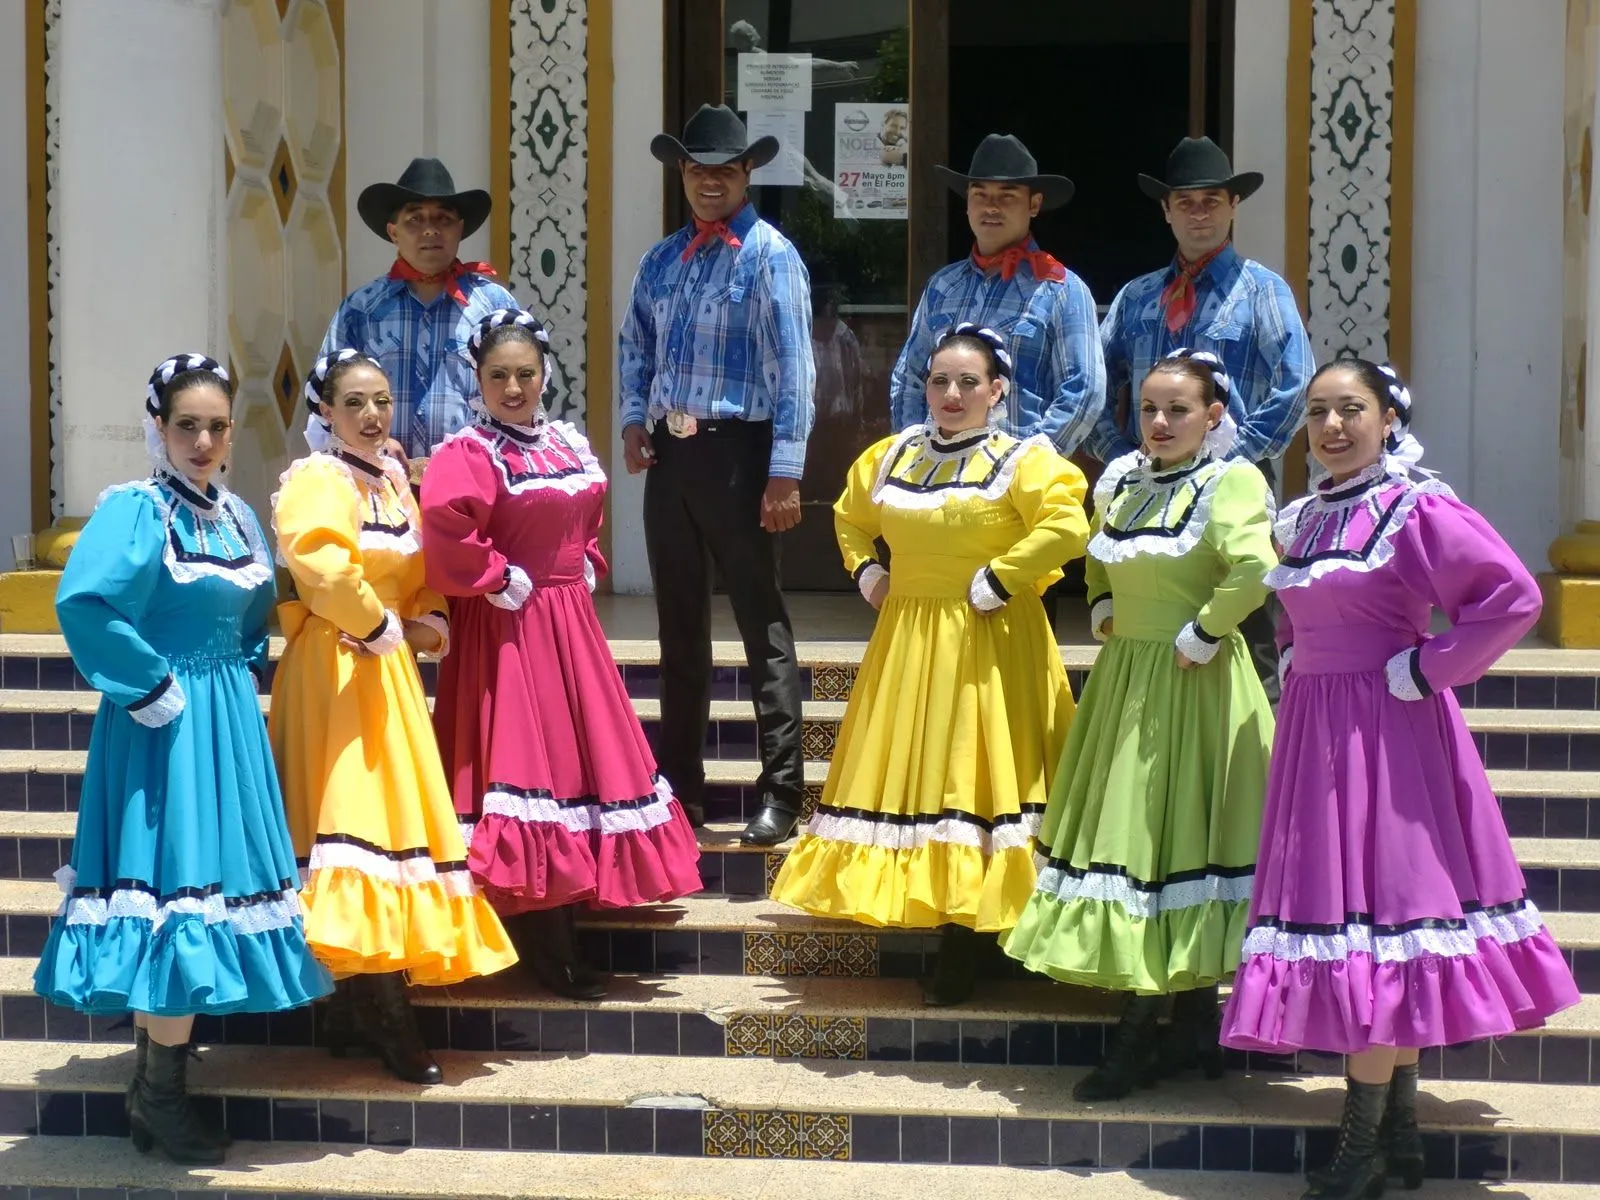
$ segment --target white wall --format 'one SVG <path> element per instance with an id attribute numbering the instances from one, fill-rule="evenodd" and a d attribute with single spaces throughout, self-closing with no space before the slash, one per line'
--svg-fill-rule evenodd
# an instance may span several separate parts
<path id="1" fill-rule="evenodd" d="M 30 247 L 28 237 L 25 4 L 0 4 L 0 260 L 14 265 L 9 286 L 0 289 L 0 421 L 11 435 L 0 439 L 0 570 L 12 566 L 10 534 L 31 531 L 30 417 L 31 403 L 29 288 L 27 284 L 30 250 L 43 254 L 44 246 Z"/>
<path id="2" fill-rule="evenodd" d="M 347 279 L 351 290 L 386 271 L 395 258 L 392 245 L 371 233 L 361 221 L 356 205 L 361 190 L 373 182 L 396 180 L 413 157 L 438 157 L 447 166 L 458 189 L 490 188 L 489 22 L 490 0 L 347 0 L 345 21 L 346 103 Z M 463 260 L 490 258 L 489 230 L 497 214 L 479 232 L 462 243 Z"/>
<path id="3" fill-rule="evenodd" d="M 1281 0 L 1236 0 L 1233 141 L 1232 160 L 1237 171 L 1261 171 L 1265 177 L 1262 187 L 1240 207 L 1235 226 L 1235 241 L 1240 252 L 1281 274 L 1284 269 L 1285 248 L 1287 59 L 1289 36 L 1289 6 Z"/>
<path id="4" fill-rule="evenodd" d="M 1413 221 L 1412 372 L 1417 434 L 1429 449 L 1427 462 L 1488 517 L 1530 567 L 1544 568 L 1546 548 L 1559 530 L 1559 426 L 1562 314 L 1562 247 L 1564 6 L 1551 0 L 1420 0 L 1418 7 L 1415 186 Z"/>
<path id="5" fill-rule="evenodd" d="M 641 257 L 661 235 L 665 170 L 648 152 L 649 140 L 663 129 L 663 12 L 661 0 L 625 0 L 627 21 L 617 20 L 613 40 L 614 93 L 613 104 L 613 264 L 611 281 L 614 323 L 619 327 L 629 299 L 633 277 Z M 649 593 L 650 579 L 642 531 L 643 476 L 628 476 L 618 431 L 610 450 L 613 587 L 620 593 Z M 615 397 L 590 396 L 590 404 L 615 403 Z"/>

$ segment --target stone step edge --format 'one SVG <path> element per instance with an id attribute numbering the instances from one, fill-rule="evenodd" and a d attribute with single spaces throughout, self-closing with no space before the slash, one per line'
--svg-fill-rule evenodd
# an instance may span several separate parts
<path id="1" fill-rule="evenodd" d="M 1489 670 L 1487 674 L 1573 676 L 1600 675 L 1600 650 L 1564 649 L 1541 646 L 1527 646 L 1510 649 Z M 868 644 L 865 639 L 800 639 L 795 646 L 800 666 L 859 666 Z M 16 656 L 57 658 L 69 656 L 65 641 L 59 634 L 9 634 L 0 634 L 0 657 Z M 615 638 L 607 642 L 618 665 L 656 665 L 659 660 L 659 643 L 653 639 Z M 1064 665 L 1069 669 L 1088 669 L 1100 648 L 1093 642 L 1059 644 Z M 711 645 L 714 666 L 746 666 L 743 643 L 729 639 L 715 639 Z M 282 656 L 284 640 L 276 635 L 270 640 L 269 655 L 274 660 Z"/>
<path id="2" fill-rule="evenodd" d="M 839 935 L 918 934 L 937 937 L 936 930 L 884 929 L 802 913 L 765 898 L 714 896 L 691 896 L 672 904 L 588 913 L 578 919 L 581 926 L 597 929 L 673 929 L 689 932 L 813 932 Z M 52 915 L 60 905 L 60 891 L 52 881 L 0 880 L 0 914 Z M 1565 949 L 1600 949 L 1600 913 L 1553 912 L 1543 914 L 1548 927 Z"/>
<path id="3" fill-rule="evenodd" d="M 935 1021 L 1030 1023 L 1108 1023 L 1116 1020 L 1120 1001 L 1114 994 L 1060 983 L 1041 977 L 983 981 L 972 999 L 951 1010 L 934 1010 L 923 1004 L 920 983 L 910 979 L 751 975 L 614 974 L 610 995 L 597 1002 L 573 1002 L 542 990 L 515 967 L 507 973 L 446 988 L 415 988 L 411 995 L 418 1006 L 475 1009 L 701 1014 L 722 1025 L 738 1017 L 833 1017 Z M 1575 1006 L 1555 1015 L 1545 1027 L 1511 1036 L 1600 1038 L 1600 995 L 1585 994 Z M 0 997 L 31 997 L 37 958 L 0 956 Z"/>
<path id="4" fill-rule="evenodd" d="M 1197 1079 L 1165 1084 L 1115 1103 L 1085 1104 L 1072 1098 L 1071 1087 L 1088 1069 L 806 1059 L 442 1051 L 436 1053 L 447 1082 L 420 1088 L 397 1081 L 371 1062 L 332 1059 L 323 1051 L 299 1047 L 215 1046 L 188 1073 L 192 1092 L 253 1097 L 616 1107 L 708 1107 L 722 1110 L 953 1116 L 1008 1119 L 1102 1120 L 1194 1125 L 1335 1126 L 1339 1120 L 1344 1085 L 1337 1077 L 1278 1073 L 1230 1073 L 1214 1083 Z M 1589 1088 L 1558 1084 L 1427 1080 L 1422 1084 L 1418 1119 L 1428 1131 L 1600 1135 L 1600 1111 Z M 0 1091 L 119 1092 L 125 1088 L 130 1053 L 127 1044 L 0 1041 Z"/>
<path id="5" fill-rule="evenodd" d="M 167 1163 L 158 1155 L 138 1157 L 123 1138 L 0 1137 L 0 1158 L 7 1181 L 16 1187 L 99 1189 L 158 1189 L 190 1196 L 198 1194 L 368 1198 L 439 1195 L 417 1190 L 429 1181 L 449 1180 L 450 1195 L 461 1200 L 632 1200 L 643 1195 L 662 1200 L 792 1200 L 800 1196 L 850 1196 L 855 1200 L 981 1200 L 1026 1196 L 1033 1200 L 1146 1200 L 1158 1194 L 1196 1200 L 1280 1200 L 1290 1193 L 1285 1175 L 1208 1171 L 1042 1170 L 1036 1167 L 918 1165 L 800 1160 L 407 1148 L 400 1152 L 372 1147 L 293 1143 L 237 1143 L 223 1168 L 190 1168 Z M 1430 1200 L 1511 1200 L 1590 1200 L 1594 1185 L 1525 1182 L 1489 1183 L 1428 1180 Z"/>

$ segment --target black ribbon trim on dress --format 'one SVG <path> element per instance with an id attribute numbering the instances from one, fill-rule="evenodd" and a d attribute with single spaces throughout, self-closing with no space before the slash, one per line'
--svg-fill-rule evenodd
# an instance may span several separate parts
<path id="1" fill-rule="evenodd" d="M 237 570 L 255 563 L 255 556 L 250 547 L 249 538 L 234 513 L 227 506 L 222 506 L 206 519 L 220 523 L 225 522 L 240 541 L 243 551 L 241 555 L 229 558 L 190 550 L 183 545 L 176 524 L 170 524 L 168 528 L 168 540 L 176 560 L 182 563 L 204 563 L 231 570 Z"/>
<path id="2" fill-rule="evenodd" d="M 187 478 L 176 472 L 163 469 L 156 472 L 155 477 L 158 482 L 208 518 L 214 514 L 219 505 L 220 495 L 214 485 L 207 485 L 207 493 L 202 493 L 191 484 Z"/>
<path id="3" fill-rule="evenodd" d="M 375 532 L 401 538 L 412 530 L 408 519 L 403 519 L 397 526 L 379 521 L 363 521 L 361 525 L 361 532 Z"/>
<path id="4" fill-rule="evenodd" d="M 402 850 L 390 850 L 350 834 L 318 834 L 313 845 L 340 844 L 349 845 L 395 862 L 431 858 L 428 847 L 415 847 Z M 434 862 L 436 872 L 442 873 L 467 869 L 467 863 L 463 861 Z M 297 859 L 298 866 L 309 867 L 309 857 Z"/>
<path id="5" fill-rule="evenodd" d="M 385 478 L 385 473 L 381 465 L 375 465 L 359 455 L 345 449 L 341 449 L 336 452 L 336 457 L 346 464 L 361 471 L 372 478 L 379 479 Z"/>
<path id="6" fill-rule="evenodd" d="M 963 434 L 958 434 L 950 438 L 945 438 L 937 433 L 929 433 L 927 442 L 936 452 L 946 455 L 957 455 L 976 447 L 987 441 L 993 432 L 985 427 Z"/>
<path id="7" fill-rule="evenodd" d="M 1116 864 L 1095 863 L 1086 869 L 1074 866 L 1068 859 L 1049 858 L 1046 868 L 1057 870 L 1070 877 L 1080 880 L 1091 874 L 1120 877 L 1134 890 L 1146 893 L 1158 893 L 1167 887 L 1214 877 L 1229 879 L 1244 878 L 1256 873 L 1256 865 L 1227 867 L 1213 864 L 1189 870 L 1172 872 L 1161 880 L 1143 880 L 1132 876 L 1125 867 Z"/>
<path id="8" fill-rule="evenodd" d="M 1043 813 L 1046 805 L 1029 803 L 1021 805 L 1021 812 L 1001 815 L 991 820 L 962 810 L 943 810 L 937 813 L 904 814 L 879 812 L 858 808 L 830 805 L 818 805 L 816 811 L 819 815 L 865 820 L 875 824 L 906 827 L 935 824 L 945 820 L 951 820 L 988 830 L 1022 823 L 1024 817 Z"/>
<path id="9" fill-rule="evenodd" d="M 1113 541 L 1121 541 L 1145 537 L 1167 538 L 1171 539 L 1181 536 L 1193 518 L 1200 501 L 1200 492 L 1196 491 L 1191 497 L 1188 505 L 1181 514 L 1177 524 L 1123 529 L 1106 522 L 1102 524 L 1101 533 Z M 1121 493 L 1122 487 L 1120 484 L 1113 496 L 1113 502 Z"/>
<path id="10" fill-rule="evenodd" d="M 1294 934 L 1330 936 L 1342 935 L 1349 925 L 1366 926 L 1375 936 L 1392 936 L 1420 930 L 1463 931 L 1468 929 L 1467 918 L 1426 917 L 1395 924 L 1375 924 L 1370 913 L 1346 913 L 1345 922 L 1334 924 L 1283 921 L 1275 916 L 1265 915 L 1256 917 L 1251 923 L 1251 928 L 1266 927 Z M 1528 902 L 1525 894 L 1521 899 L 1486 907 L 1475 901 L 1462 902 L 1463 913 L 1494 917 L 1512 915 L 1526 910 Z"/>
<path id="11" fill-rule="evenodd" d="M 1280 560 L 1280 566 L 1299 569 L 1321 561 L 1338 561 L 1361 562 L 1367 559 L 1382 539 L 1386 531 L 1393 522 L 1396 509 L 1407 494 L 1402 489 L 1380 514 L 1371 534 L 1359 550 L 1332 548 L 1304 555 L 1285 554 Z M 1371 484 L 1365 484 L 1350 490 L 1349 494 L 1354 495 L 1375 488 L 1383 479 Z"/>
<path id="12" fill-rule="evenodd" d="M 658 802 L 657 794 L 653 792 L 636 798 L 613 801 L 601 801 L 597 794 L 571 798 L 557 798 L 549 789 L 531 789 L 490 781 L 487 791 L 504 793 L 522 799 L 550 802 L 561 808 L 576 809 L 590 807 L 613 811 L 642 809 Z M 659 775 L 653 777 L 653 782 L 659 781 Z"/>
<path id="13" fill-rule="evenodd" d="M 127 711 L 131 713 L 145 709 L 156 701 L 169 690 L 175 681 L 175 676 L 169 672 L 158 684 L 142 697 L 127 706 Z"/>
<path id="14" fill-rule="evenodd" d="M 990 470 L 982 480 L 974 481 L 953 480 L 943 483 L 916 483 L 896 478 L 893 473 L 910 453 L 914 453 L 916 446 L 914 441 L 904 446 L 892 464 L 884 480 L 884 485 L 915 494 L 930 494 L 947 490 L 981 490 L 991 485 L 1010 459 L 1022 448 L 1023 443 L 1018 442 L 1009 447 L 994 460 Z"/>
<path id="15" fill-rule="evenodd" d="M 73 899 L 90 898 L 109 899 L 115 892 L 136 892 L 150 896 L 162 904 L 184 899 L 204 900 L 222 893 L 222 884 L 216 883 L 201 887 L 184 887 L 169 893 L 158 893 L 150 883 L 133 879 L 120 879 L 107 888 L 75 887 L 69 894 Z M 225 896 L 224 903 L 227 908 L 242 908 L 280 899 L 282 892 L 295 890 L 295 881 L 282 879 L 277 888 L 245 896 Z"/>
<path id="16" fill-rule="evenodd" d="M 545 438 L 549 427 L 547 419 L 541 419 L 537 425 L 521 426 L 501 421 L 485 411 L 477 414 L 477 420 L 480 426 L 490 431 L 507 438 L 521 445 L 537 447 Z"/>

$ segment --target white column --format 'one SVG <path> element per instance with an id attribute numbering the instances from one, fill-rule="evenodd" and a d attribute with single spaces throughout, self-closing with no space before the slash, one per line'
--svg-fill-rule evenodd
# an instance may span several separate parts
<path id="1" fill-rule="evenodd" d="M 1290 8 L 1280 0 L 1238 0 L 1235 11 L 1235 51 L 1232 159 L 1236 171 L 1261 171 L 1266 178 L 1259 191 L 1240 207 L 1235 223 L 1235 244 L 1241 253 L 1282 274 L 1285 265 L 1286 143 L 1286 117 Z"/>
<path id="2" fill-rule="evenodd" d="M 9 569 L 12 560 L 9 534 L 32 530 L 30 478 L 32 383 L 30 363 L 30 300 L 27 266 L 30 254 L 44 255 L 44 245 L 29 246 L 27 153 L 28 131 L 25 13 L 23 4 L 0 6 L 0 260 L 14 265 L 11 285 L 0 290 L 0 419 L 10 436 L 0 440 L 0 569 Z"/>
<path id="3" fill-rule="evenodd" d="M 162 358 L 180 351 L 222 352 L 225 347 L 223 265 L 224 157 L 219 0 L 68 0 L 62 10 L 61 163 L 60 167 L 62 328 L 61 339 L 66 514 L 85 517 L 104 487 L 147 471 L 139 423 L 147 374 Z"/>

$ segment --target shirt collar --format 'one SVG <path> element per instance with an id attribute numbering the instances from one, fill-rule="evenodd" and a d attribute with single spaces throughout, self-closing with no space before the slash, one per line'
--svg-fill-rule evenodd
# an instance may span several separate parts
<path id="1" fill-rule="evenodd" d="M 1231 240 L 1201 272 L 1199 278 L 1205 279 L 1219 287 L 1225 283 L 1238 268 L 1241 259 Z M 1178 259 L 1176 253 L 1163 277 L 1170 282 L 1178 273 Z"/>
<path id="2" fill-rule="evenodd" d="M 748 242 L 748 235 L 760 218 L 753 205 L 747 200 L 743 206 L 725 221 L 731 233 L 743 243 Z M 692 214 L 682 233 L 686 239 L 692 239 L 696 234 L 696 228 Z"/>

